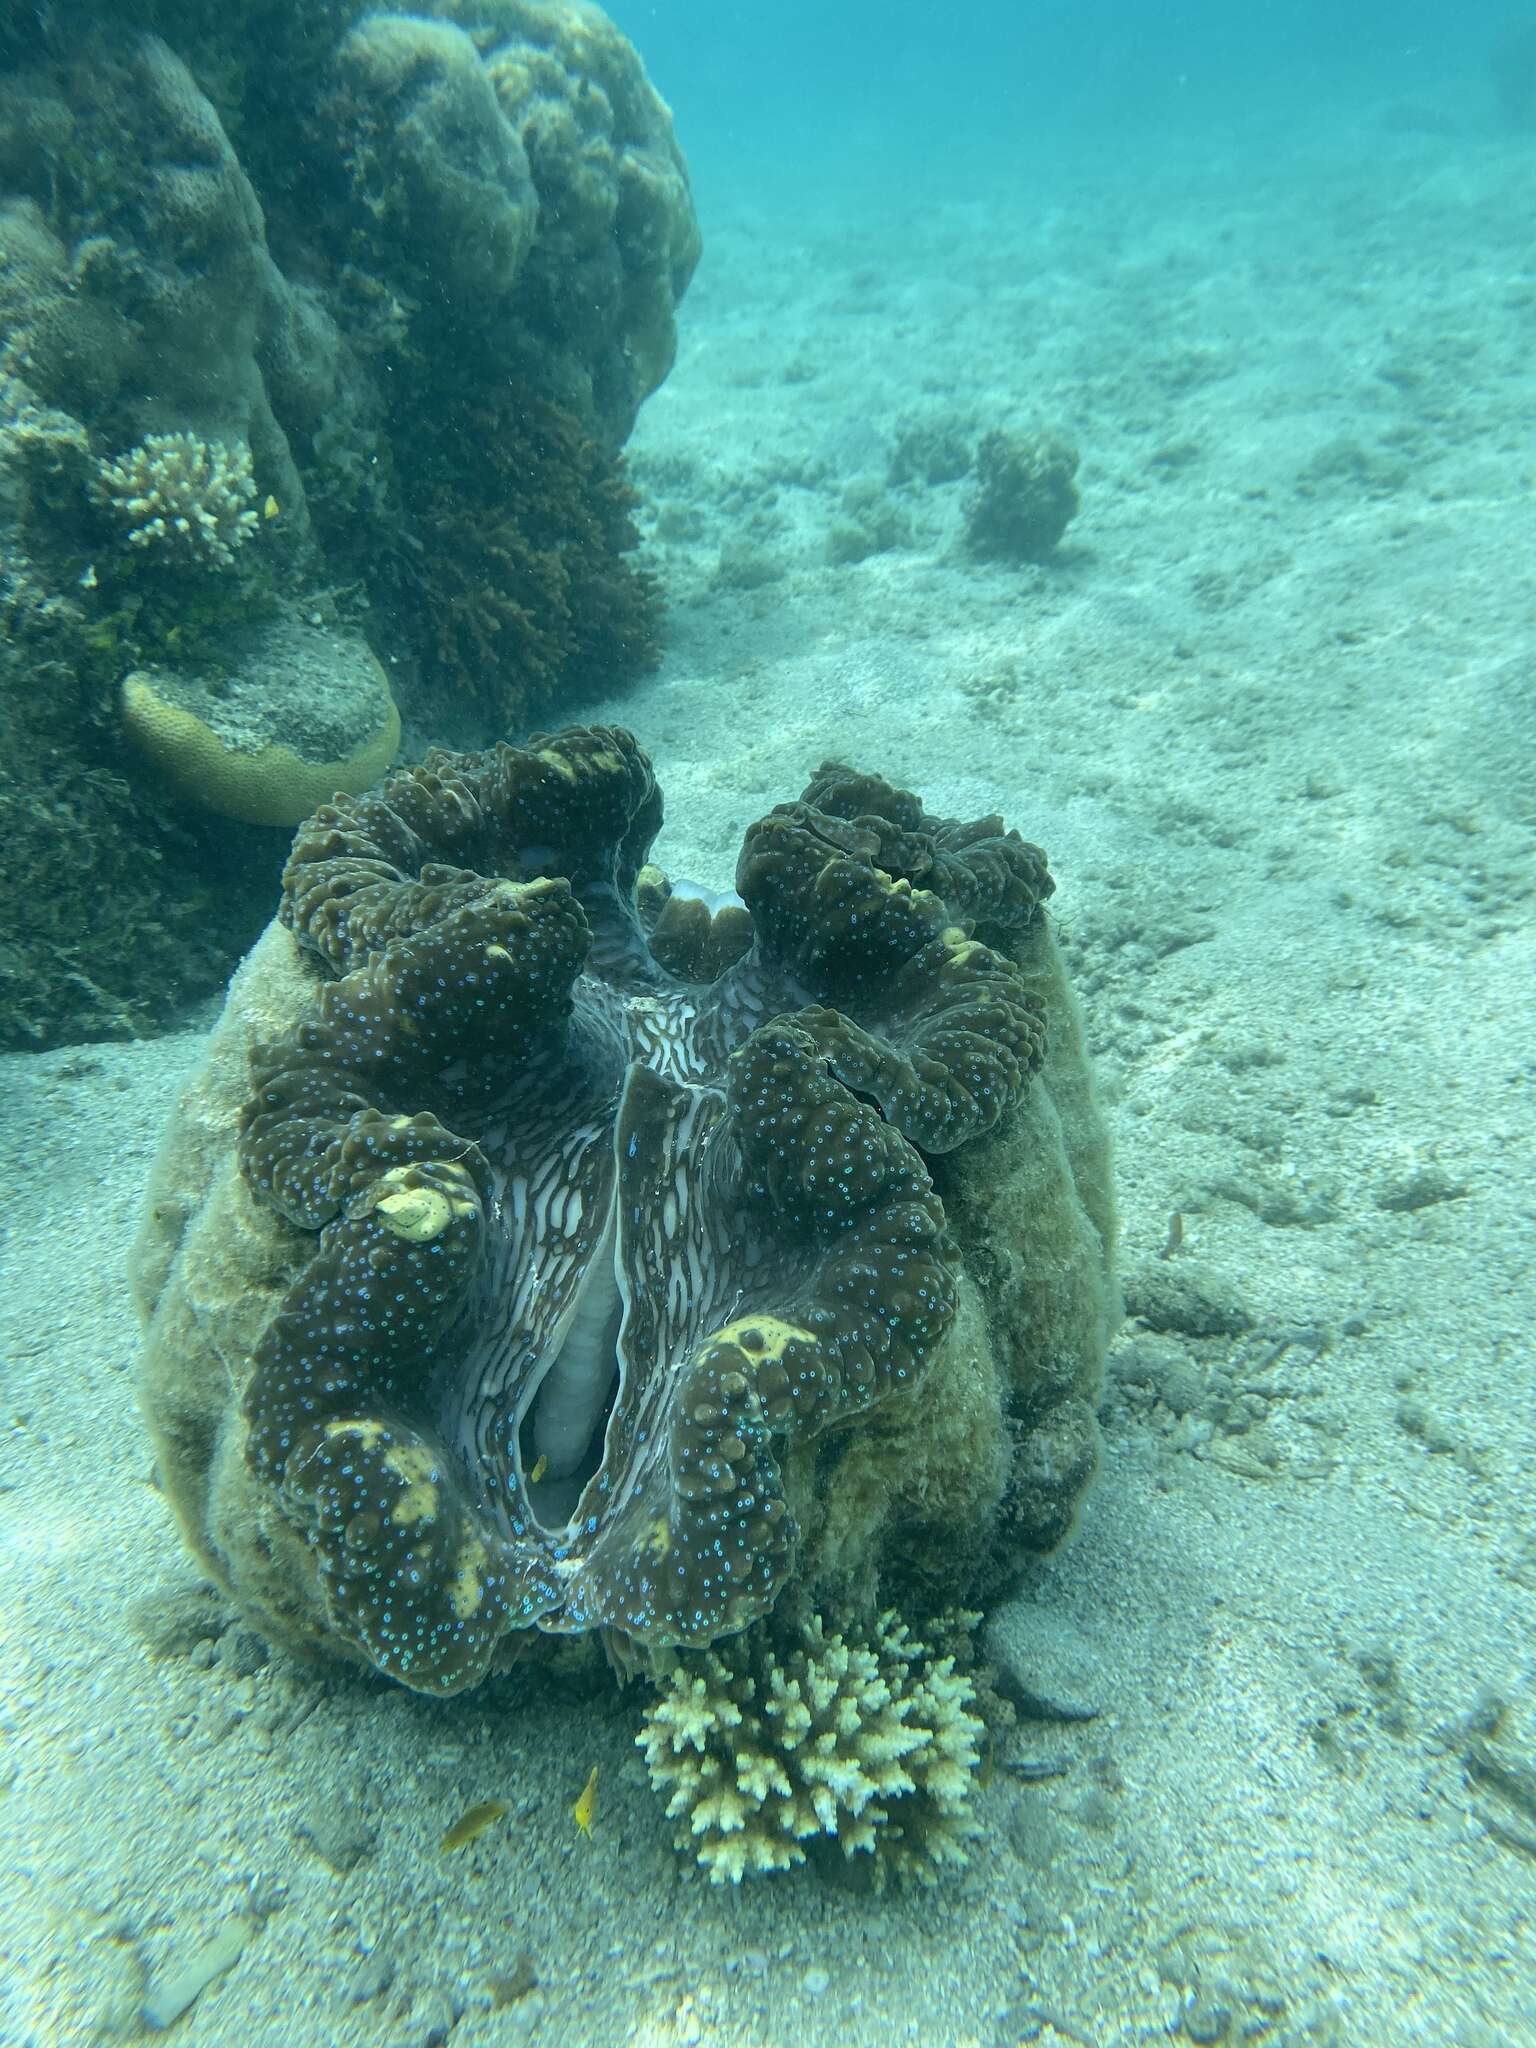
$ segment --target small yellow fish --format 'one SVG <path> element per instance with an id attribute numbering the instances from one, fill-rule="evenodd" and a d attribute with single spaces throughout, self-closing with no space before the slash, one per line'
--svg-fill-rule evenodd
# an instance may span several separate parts
<path id="1" fill-rule="evenodd" d="M 266 498 L 263 507 L 263 517 L 268 520 L 278 517 L 280 512 L 279 503 L 275 496 L 269 494 Z"/>
<path id="2" fill-rule="evenodd" d="M 441 1852 L 452 1852 L 471 1844 L 489 1827 L 504 1817 L 510 1809 L 505 1802 L 493 1799 L 473 1805 L 450 1827 L 441 1840 L 440 1847 Z"/>
<path id="3" fill-rule="evenodd" d="M 529 1475 L 529 1484 L 537 1483 L 544 1475 L 548 1466 L 547 1454 L 541 1454 Z"/>
<path id="4" fill-rule="evenodd" d="M 580 1832 L 590 1840 L 597 1799 L 598 1766 L 594 1765 L 583 1790 L 571 1809 L 573 1818 Z"/>

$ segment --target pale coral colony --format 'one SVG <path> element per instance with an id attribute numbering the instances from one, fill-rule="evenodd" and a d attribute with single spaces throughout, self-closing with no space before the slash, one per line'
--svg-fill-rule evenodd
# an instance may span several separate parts
<path id="1" fill-rule="evenodd" d="M 232 566 L 235 554 L 257 532 L 256 491 L 249 448 L 220 441 L 209 442 L 187 432 L 149 435 L 117 459 L 99 464 L 94 495 L 116 515 L 130 547 L 147 549 L 172 561 L 218 568 Z"/>

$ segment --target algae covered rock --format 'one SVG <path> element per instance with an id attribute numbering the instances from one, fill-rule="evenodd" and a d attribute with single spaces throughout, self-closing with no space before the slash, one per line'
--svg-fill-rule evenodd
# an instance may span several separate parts
<path id="1" fill-rule="evenodd" d="M 975 460 L 976 487 L 966 511 L 966 543 L 971 553 L 982 559 L 1016 563 L 1043 562 L 1052 555 L 1081 506 L 1075 478 L 1079 460 L 1077 451 L 1057 436 L 1042 433 L 1018 434 L 991 432 L 980 441 Z"/>
<path id="2" fill-rule="evenodd" d="M 1000 821 L 931 817 L 914 794 L 834 764 L 745 832 L 734 899 L 702 904 L 647 863 L 662 807 L 649 762 L 627 732 L 596 727 L 472 755 L 437 754 L 363 798 L 325 806 L 296 837 L 280 916 L 235 979 L 224 1021 L 166 1136 L 134 1265 L 146 1337 L 141 1393 L 165 1490 L 198 1557 L 272 1640 L 369 1666 L 428 1694 L 460 1692 L 508 1659 L 522 1632 L 596 1633 L 625 1667 L 719 1644 L 795 1601 L 855 1621 L 897 1604 L 916 1624 L 1004 1581 L 1021 1550 L 1058 1541 L 1094 1464 L 1093 1408 L 1113 1306 L 1113 1225 L 1104 1134 L 1044 905 L 1052 886 L 1043 855 Z"/>

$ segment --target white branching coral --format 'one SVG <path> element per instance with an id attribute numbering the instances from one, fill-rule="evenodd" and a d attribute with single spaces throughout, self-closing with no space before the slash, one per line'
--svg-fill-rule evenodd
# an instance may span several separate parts
<path id="1" fill-rule="evenodd" d="M 868 1640 L 826 1633 L 819 1618 L 804 1629 L 799 1646 L 781 1655 L 758 1628 L 681 1662 L 664 1682 L 638 1736 L 654 1787 L 668 1794 L 667 1815 L 678 1822 L 677 1847 L 693 1851 L 717 1883 L 804 1863 L 807 1841 L 834 1839 L 847 1857 L 872 1853 L 876 1883 L 892 1872 L 931 1883 L 943 1864 L 963 1862 L 975 1825 L 970 1810 L 984 1731 L 971 1678 L 887 1611 Z"/>
<path id="2" fill-rule="evenodd" d="M 228 567 L 236 551 L 250 539 L 259 523 L 253 506 L 256 490 L 248 447 L 203 439 L 185 431 L 148 436 L 114 461 L 100 464 L 96 485 L 97 498 L 125 520 L 129 545 L 162 549 L 205 566 Z"/>

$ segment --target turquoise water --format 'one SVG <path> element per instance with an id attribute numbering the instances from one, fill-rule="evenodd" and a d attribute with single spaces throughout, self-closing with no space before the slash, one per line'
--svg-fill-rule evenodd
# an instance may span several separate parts
<path id="1" fill-rule="evenodd" d="M 9 1198 L 0 1221 L 0 2048 L 179 2039 L 220 2048 L 756 2048 L 1253 2042 L 1279 2048 L 1536 2045 L 1531 1059 L 1536 691 L 1531 221 L 1536 215 L 1536 19 L 1504 7 L 624 6 L 497 0 L 369 11 L 347 0 L 61 0 L 0 11 L 0 1111 Z"/>
<path id="2" fill-rule="evenodd" d="M 1372 100 L 1462 90 L 1487 104 L 1490 49 L 1513 15 L 1500 4 L 1453 10 L 1435 4 L 1347 9 L 1307 4 L 1142 6 L 1092 0 L 1080 5 L 973 6 L 949 15 L 924 5 L 746 8 L 700 4 L 620 8 L 614 16 L 637 41 L 662 92 L 687 111 L 690 154 L 713 192 L 777 187 L 863 190 L 871 177 L 893 179 L 914 196 L 973 197 L 1045 165 L 1106 149 L 1145 151 L 1149 164 L 1241 130 L 1261 156 L 1277 131 L 1309 126 L 1323 111 L 1340 125 Z"/>

